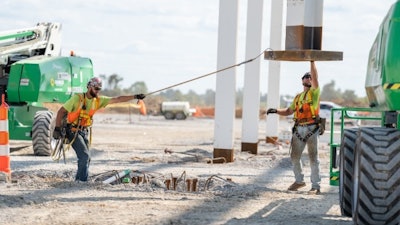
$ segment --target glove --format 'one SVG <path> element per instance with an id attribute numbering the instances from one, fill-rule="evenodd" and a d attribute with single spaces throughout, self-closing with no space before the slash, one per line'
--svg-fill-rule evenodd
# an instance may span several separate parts
<path id="1" fill-rule="evenodd" d="M 53 133 L 53 138 L 56 139 L 60 139 L 61 135 L 61 128 L 59 127 L 55 127 Z"/>
<path id="2" fill-rule="evenodd" d="M 141 100 L 145 98 L 146 96 L 143 94 L 138 94 L 133 96 L 136 97 L 134 98 Z"/>
<path id="3" fill-rule="evenodd" d="M 277 109 L 271 108 L 270 107 L 267 111 L 267 115 L 271 113 L 277 113 Z"/>

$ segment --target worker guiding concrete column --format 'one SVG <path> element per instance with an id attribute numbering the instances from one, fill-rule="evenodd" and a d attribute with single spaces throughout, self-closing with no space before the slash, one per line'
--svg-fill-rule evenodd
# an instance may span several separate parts
<path id="1" fill-rule="evenodd" d="M 342 52 L 335 52 L 321 51 L 322 29 L 322 22 L 323 0 L 287 0 L 288 11 L 287 15 L 286 40 L 286 51 L 280 51 L 269 50 L 264 52 L 265 59 L 271 60 L 269 74 L 268 107 L 279 107 L 280 98 L 279 91 L 279 79 L 280 66 L 279 61 L 309 61 L 342 60 Z M 235 105 L 235 101 L 236 69 L 218 72 L 216 90 L 214 142 L 214 158 L 224 158 L 225 163 L 234 161 L 233 152 Z M 238 14 L 238 1 L 220 0 L 220 7 L 218 41 L 218 54 L 217 69 L 219 70 L 230 65 L 235 65 L 236 60 L 237 48 Z M 279 49 L 281 37 L 281 29 L 274 29 L 280 25 L 283 19 L 276 19 L 282 16 L 282 2 L 278 0 L 272 0 L 272 14 L 271 25 L 271 45 L 275 49 Z M 257 142 L 253 130 L 244 124 L 242 128 L 250 131 L 248 136 L 242 134 L 243 139 L 242 146 L 242 150 L 247 149 L 254 153 L 257 153 Z M 267 124 L 266 141 L 271 140 L 276 141 L 278 137 L 279 118 L 275 118 L 269 119 L 267 116 Z M 245 82 L 246 91 L 245 96 L 251 92 L 249 86 L 255 86 L 258 81 L 246 79 Z M 258 104 L 253 104 L 248 101 L 245 101 L 251 108 Z M 252 121 L 245 117 L 246 121 Z M 249 3 L 249 11 L 251 6 Z"/>
<path id="2" fill-rule="evenodd" d="M 323 0 L 287 0 L 287 9 L 285 49 L 284 51 L 278 50 L 265 51 L 264 58 L 268 60 L 277 61 L 293 61 L 297 62 L 302 61 L 306 62 L 311 61 L 335 61 L 342 60 L 343 56 L 343 52 L 329 51 L 325 51 L 321 50 L 322 44 L 322 27 L 323 5 Z M 279 81 L 275 80 L 273 84 L 269 83 L 267 107 L 279 107 L 278 103 L 280 98 L 279 93 Z M 278 137 L 278 127 L 272 122 L 279 118 L 268 118 L 267 116 L 266 140 L 276 140 Z M 273 81 L 272 77 L 280 76 L 269 72 L 269 81 Z M 271 96 L 274 96 L 273 100 Z"/>
<path id="3" fill-rule="evenodd" d="M 291 156 L 295 178 L 295 182 L 287 188 L 290 191 L 296 191 L 301 188 L 306 186 L 302 169 L 301 156 L 306 144 L 308 147 L 308 154 L 310 158 L 311 176 L 310 176 L 312 185 L 309 194 L 320 194 L 320 183 L 318 149 L 318 135 L 323 133 L 324 126 L 323 121 L 319 117 L 319 100 L 320 90 L 318 82 L 318 73 L 314 61 L 333 60 L 342 60 L 342 52 L 333 52 L 321 51 L 322 29 L 323 0 L 287 0 L 287 18 L 285 51 L 271 51 L 265 52 L 265 58 L 271 60 L 301 61 L 310 62 L 311 68 L 301 78 L 304 90 L 298 95 L 294 99 L 290 106 L 286 108 L 275 108 L 275 106 L 268 106 L 267 115 L 267 120 L 275 114 L 282 116 L 290 115 L 294 113 L 294 126 L 292 130 Z M 269 76 L 274 76 L 274 74 L 269 74 Z"/>

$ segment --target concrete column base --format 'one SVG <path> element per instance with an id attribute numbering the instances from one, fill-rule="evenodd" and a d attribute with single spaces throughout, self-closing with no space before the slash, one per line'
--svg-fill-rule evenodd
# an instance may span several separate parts
<path id="1" fill-rule="evenodd" d="M 270 143 L 275 144 L 277 142 L 278 138 L 278 137 L 267 136 L 266 139 L 266 143 Z"/>
<path id="2" fill-rule="evenodd" d="M 258 142 L 256 143 L 248 143 L 242 142 L 241 145 L 241 151 L 244 152 L 249 152 L 249 153 L 257 155 L 258 147 Z"/>
<path id="3" fill-rule="evenodd" d="M 215 158 L 213 159 L 218 158 L 225 158 L 226 162 L 233 162 L 234 160 L 234 150 L 232 149 L 222 149 L 214 148 L 213 157 Z M 215 163 L 223 163 L 221 162 L 215 159 L 214 164 Z"/>

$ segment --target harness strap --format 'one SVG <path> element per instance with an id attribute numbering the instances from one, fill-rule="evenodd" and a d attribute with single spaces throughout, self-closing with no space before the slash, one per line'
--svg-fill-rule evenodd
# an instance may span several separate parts
<path id="1" fill-rule="evenodd" d="M 308 125 L 315 124 L 317 123 L 316 118 L 306 118 L 302 119 L 299 119 L 295 121 L 295 124 L 302 126 L 303 125 Z"/>
<path id="2" fill-rule="evenodd" d="M 312 104 L 313 104 L 312 97 L 311 93 L 308 91 L 307 92 L 307 93 L 309 101 L 308 103 L 310 104 L 311 114 L 312 112 L 312 118 L 315 118 L 315 110 Z"/>
<path id="3" fill-rule="evenodd" d="M 296 106 L 295 110 L 296 110 L 294 114 L 294 120 L 296 121 L 298 117 L 298 114 L 300 108 L 301 110 L 304 104 L 309 104 L 309 107 L 311 112 L 312 118 L 315 118 L 316 114 L 315 112 L 315 108 L 312 106 L 313 102 L 312 95 L 310 91 L 308 89 L 304 95 L 303 94 L 303 99 L 300 99 L 301 95 L 301 93 L 297 95 L 296 96 L 294 100 Z"/>
<path id="4" fill-rule="evenodd" d="M 88 147 L 90 147 L 92 142 L 92 128 L 90 125 L 89 130 L 89 142 Z"/>
<path id="5" fill-rule="evenodd" d="M 90 127 L 77 126 L 79 127 L 74 127 L 74 129 L 73 131 L 71 127 L 71 131 L 75 133 L 73 140 L 70 143 L 71 146 L 72 144 L 75 140 L 78 133 L 78 131 L 85 130 L 85 128 L 88 133 L 89 131 L 89 141 L 88 146 L 89 148 L 92 142 L 92 129 L 91 125 Z"/>
<path id="6" fill-rule="evenodd" d="M 293 129 L 293 134 L 295 134 L 299 140 L 304 141 L 302 142 L 307 142 L 307 140 L 319 130 L 319 127 L 317 123 L 316 126 L 316 127 L 304 137 L 300 137 L 302 136 L 297 132 L 297 126 L 294 126 Z"/>
<path id="7" fill-rule="evenodd" d="M 67 151 L 73 143 L 75 141 L 78 134 L 78 131 L 86 129 L 86 128 L 81 125 L 76 126 L 78 127 L 69 127 L 74 134 L 74 137 L 73 138 L 69 143 L 67 147 Z M 92 140 L 92 128 L 90 125 L 89 130 L 89 142 L 88 147 L 90 147 Z M 81 118 L 78 119 L 78 124 L 80 124 L 80 122 Z M 74 130 L 71 129 L 74 128 Z"/>

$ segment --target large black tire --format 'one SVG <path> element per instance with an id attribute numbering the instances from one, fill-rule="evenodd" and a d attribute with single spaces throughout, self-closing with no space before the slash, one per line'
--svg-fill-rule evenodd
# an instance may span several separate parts
<path id="1" fill-rule="evenodd" d="M 357 146 L 355 154 L 354 174 L 353 205 L 352 210 L 353 220 L 355 224 L 399 224 L 400 218 L 400 131 L 394 128 L 374 127 L 366 128 L 360 128 L 360 130 L 357 141 Z"/>
<path id="2" fill-rule="evenodd" d="M 33 150 L 35 155 L 40 156 L 50 156 L 51 154 L 52 148 L 51 144 L 52 136 L 52 132 L 54 128 L 54 124 L 55 120 L 53 118 L 53 113 L 50 111 L 38 111 L 35 115 L 32 130 L 32 136 Z"/>
<path id="3" fill-rule="evenodd" d="M 342 216 L 352 217 L 352 199 L 353 177 L 353 170 L 354 156 L 354 152 L 356 148 L 357 134 L 358 128 L 352 128 L 350 129 L 346 129 L 344 130 L 340 148 L 340 169 L 339 192 L 339 196 L 341 212 Z"/>

